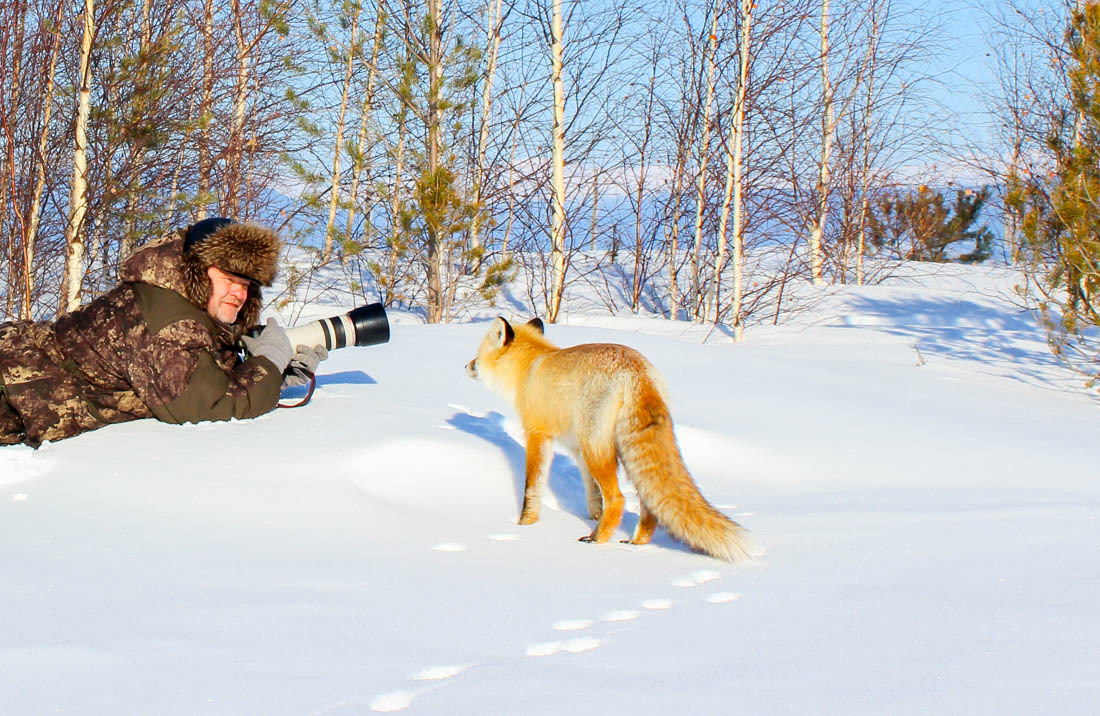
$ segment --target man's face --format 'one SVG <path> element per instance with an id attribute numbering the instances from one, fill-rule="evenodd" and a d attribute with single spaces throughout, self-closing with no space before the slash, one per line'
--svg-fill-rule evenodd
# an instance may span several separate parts
<path id="1" fill-rule="evenodd" d="M 211 317 L 228 324 L 234 323 L 241 308 L 244 304 L 248 296 L 249 281 L 211 266 L 207 271 L 211 284 L 210 296 L 207 306 L 207 312 Z"/>

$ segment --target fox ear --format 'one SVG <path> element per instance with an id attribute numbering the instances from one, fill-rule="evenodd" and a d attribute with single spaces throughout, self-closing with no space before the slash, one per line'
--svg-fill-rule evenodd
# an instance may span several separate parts
<path id="1" fill-rule="evenodd" d="M 544 326 L 543 322 L 540 318 L 536 317 L 529 321 L 526 325 L 531 327 L 538 331 L 540 334 L 544 334 Z"/>
<path id="2" fill-rule="evenodd" d="M 491 334 L 493 338 L 493 342 L 498 349 L 507 346 L 514 338 L 514 330 L 508 322 L 502 317 L 498 317 L 494 322 Z"/>

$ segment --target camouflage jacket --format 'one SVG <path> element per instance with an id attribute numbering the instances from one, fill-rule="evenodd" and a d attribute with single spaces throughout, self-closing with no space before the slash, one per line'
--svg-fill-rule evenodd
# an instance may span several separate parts
<path id="1" fill-rule="evenodd" d="M 171 423 L 256 417 L 273 409 L 277 403 L 283 376 L 266 357 L 251 357 L 242 361 L 234 347 L 246 326 L 254 323 L 259 312 L 259 291 L 252 292 L 235 325 L 227 325 L 210 318 L 179 268 L 183 239 L 174 235 L 142 249 L 125 262 L 120 275 L 122 283 L 106 294 L 51 323 L 14 322 L 0 325 L 0 444 L 23 442 L 36 446 L 46 440 L 58 440 L 110 424 L 151 417 Z M 22 435 L 11 432 L 11 413 L 22 422 Z"/>

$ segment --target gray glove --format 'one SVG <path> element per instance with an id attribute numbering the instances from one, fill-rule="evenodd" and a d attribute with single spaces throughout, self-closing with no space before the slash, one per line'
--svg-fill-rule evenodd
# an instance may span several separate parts
<path id="1" fill-rule="evenodd" d="M 283 388 L 300 386 L 308 384 L 315 373 L 320 362 L 328 358 L 328 350 L 323 346 L 316 346 L 298 345 L 284 374 Z"/>
<path id="2" fill-rule="evenodd" d="M 274 318 L 269 318 L 265 327 L 258 337 L 243 336 L 242 340 L 248 352 L 253 355 L 267 357 L 281 373 L 285 370 L 291 359 L 293 350 L 284 328 L 279 325 Z"/>

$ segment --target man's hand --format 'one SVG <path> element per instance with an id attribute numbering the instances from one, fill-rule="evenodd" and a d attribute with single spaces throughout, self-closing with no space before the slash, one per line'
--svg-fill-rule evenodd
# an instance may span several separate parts
<path id="1" fill-rule="evenodd" d="M 279 325 L 274 318 L 269 318 L 265 327 L 258 337 L 243 336 L 242 339 L 248 352 L 255 356 L 263 356 L 268 358 L 280 372 L 284 371 L 290 362 L 293 350 L 284 328 Z"/>
<path id="2" fill-rule="evenodd" d="M 308 384 L 315 373 L 320 362 L 328 358 L 328 350 L 323 346 L 314 346 L 298 345 L 284 374 L 283 388 L 300 386 Z"/>

